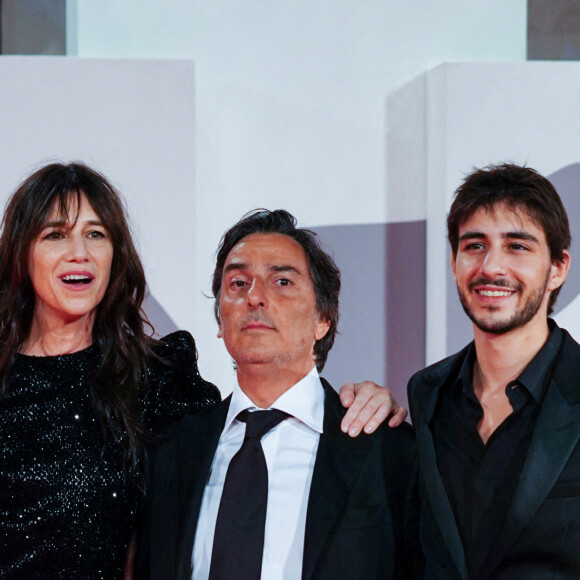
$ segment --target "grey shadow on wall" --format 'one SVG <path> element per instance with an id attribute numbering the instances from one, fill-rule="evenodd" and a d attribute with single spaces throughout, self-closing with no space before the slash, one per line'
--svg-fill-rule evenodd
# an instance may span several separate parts
<path id="1" fill-rule="evenodd" d="M 156 337 L 161 337 L 178 330 L 178 327 L 158 301 L 150 294 L 148 294 L 145 299 L 143 305 L 143 309 L 154 328 Z"/>
<path id="2" fill-rule="evenodd" d="M 337 388 L 345 382 L 370 379 L 390 387 L 398 401 L 406 406 L 406 385 L 410 376 L 425 365 L 425 286 L 426 280 L 425 249 L 426 221 L 400 223 L 329 226 L 315 228 L 327 250 L 334 258 L 341 272 L 342 288 L 341 292 L 339 334 L 322 374 Z"/>

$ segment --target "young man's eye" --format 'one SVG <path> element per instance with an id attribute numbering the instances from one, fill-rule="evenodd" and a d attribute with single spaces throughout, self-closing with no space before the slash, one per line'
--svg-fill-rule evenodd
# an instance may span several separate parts
<path id="1" fill-rule="evenodd" d="M 466 251 L 476 250 L 480 250 L 484 247 L 482 243 L 480 242 L 473 242 L 468 244 L 467 244 L 464 249 Z"/>

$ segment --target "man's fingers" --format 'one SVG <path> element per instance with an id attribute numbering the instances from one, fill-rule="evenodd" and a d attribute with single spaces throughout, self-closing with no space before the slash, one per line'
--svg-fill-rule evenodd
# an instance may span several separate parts
<path id="1" fill-rule="evenodd" d="M 342 430 L 347 433 L 352 437 L 357 436 L 367 425 L 371 421 L 370 427 L 372 430 L 376 429 L 381 422 L 385 420 L 390 411 L 392 403 L 392 398 L 388 389 L 381 387 L 370 381 L 364 381 L 363 383 L 353 383 L 353 392 L 356 396 L 355 400 L 351 403 L 349 409 L 342 422 Z M 380 414 L 375 417 L 376 412 L 382 407 L 383 408 Z"/>
<path id="2" fill-rule="evenodd" d="M 341 423 L 341 428 L 344 433 L 350 432 L 354 422 L 359 418 L 360 414 L 363 409 L 365 405 L 363 401 L 358 397 L 352 400 L 344 417 Z M 358 427 L 359 431 L 360 433 L 360 427 Z"/>
<path id="3" fill-rule="evenodd" d="M 352 421 L 348 431 L 348 434 L 353 438 L 363 431 L 368 434 L 369 434 L 376 430 L 382 422 L 383 423 L 390 413 L 390 408 L 382 402 L 379 397 L 372 397 L 361 410 L 355 419 Z"/>
<path id="4" fill-rule="evenodd" d="M 342 405 L 346 408 L 350 408 L 351 405 L 355 399 L 356 394 L 355 393 L 356 383 L 345 383 L 340 389 L 339 395 L 341 400 Z"/>
<path id="5" fill-rule="evenodd" d="M 388 407 L 381 405 L 377 409 L 373 415 L 369 419 L 364 426 L 363 430 L 366 434 L 370 434 L 376 430 L 387 418 L 391 413 Z"/>
<path id="6" fill-rule="evenodd" d="M 349 409 L 341 423 L 341 430 L 353 437 L 364 431 L 366 433 L 372 433 L 390 416 L 389 427 L 397 427 L 403 423 L 407 415 L 407 411 L 396 402 L 388 388 L 380 386 L 370 381 L 365 381 L 361 383 L 346 383 L 341 389 L 340 393 L 342 404 Z"/>
<path id="7" fill-rule="evenodd" d="M 400 426 L 405 420 L 408 414 L 406 407 L 398 406 L 394 412 L 393 416 L 391 418 L 388 423 L 389 427 L 394 428 Z"/>

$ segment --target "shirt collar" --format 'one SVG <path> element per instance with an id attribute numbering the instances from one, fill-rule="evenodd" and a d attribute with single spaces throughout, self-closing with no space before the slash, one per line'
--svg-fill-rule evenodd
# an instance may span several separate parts
<path id="1" fill-rule="evenodd" d="M 475 346 L 474 342 L 471 342 L 469 346 L 458 375 L 459 383 L 461 386 L 464 393 L 471 398 L 475 397 L 473 389 L 473 367 L 476 359 Z"/>
<path id="2" fill-rule="evenodd" d="M 536 403 L 540 404 L 546 391 L 556 358 L 561 346 L 563 335 L 562 331 L 552 319 L 548 319 L 550 333 L 547 341 L 519 375 L 515 381 L 523 386 L 530 394 Z M 476 357 L 475 347 L 473 341 L 469 346 L 458 376 L 464 393 L 471 398 L 475 398 L 473 387 L 473 367 Z"/>
<path id="3" fill-rule="evenodd" d="M 284 393 L 269 408 L 282 410 L 319 433 L 323 433 L 324 405 L 324 391 L 315 365 L 310 372 L 298 382 Z M 240 412 L 247 409 L 257 409 L 257 407 L 243 391 L 236 380 L 224 428 L 224 432 L 230 427 Z"/>
<path id="4" fill-rule="evenodd" d="M 540 350 L 525 368 L 516 380 L 525 387 L 537 403 L 541 403 L 548 386 L 556 359 L 562 343 L 563 335 L 562 330 L 549 318 L 550 334 L 546 342 Z"/>

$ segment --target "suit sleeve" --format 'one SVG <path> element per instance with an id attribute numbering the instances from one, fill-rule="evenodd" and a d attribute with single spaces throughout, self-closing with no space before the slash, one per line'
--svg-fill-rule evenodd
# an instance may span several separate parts
<path id="1" fill-rule="evenodd" d="M 415 494 L 417 460 L 414 433 L 410 425 L 406 423 L 394 430 L 387 427 L 382 428 L 383 442 L 382 462 L 385 485 L 387 490 L 394 527 L 393 533 L 395 566 L 393 575 L 385 573 L 384 579 L 410 580 L 421 577 L 422 568 L 422 554 L 418 535 L 419 529 L 419 512 Z"/>
<path id="2" fill-rule="evenodd" d="M 179 442 L 183 433 L 187 428 L 185 417 L 183 420 L 173 423 L 160 431 L 155 439 L 148 444 L 144 457 L 144 497 L 137 520 L 137 533 L 134 580 L 156 580 L 158 566 L 160 561 L 169 561 L 167 546 L 174 546 L 176 541 L 175 513 L 178 505 L 175 488 L 171 487 L 169 482 L 174 480 L 174 475 L 178 466 Z"/>
<path id="3" fill-rule="evenodd" d="M 405 504 L 405 548 L 409 577 L 415 579 L 423 578 L 425 569 L 425 560 L 420 541 L 420 529 L 419 525 L 421 509 L 418 486 L 418 460 L 415 459 L 413 471 L 408 488 Z"/>

